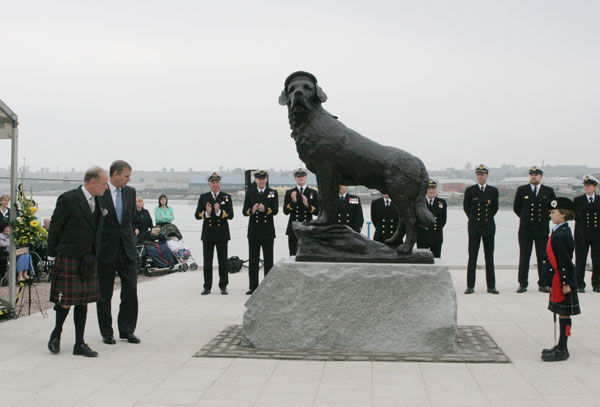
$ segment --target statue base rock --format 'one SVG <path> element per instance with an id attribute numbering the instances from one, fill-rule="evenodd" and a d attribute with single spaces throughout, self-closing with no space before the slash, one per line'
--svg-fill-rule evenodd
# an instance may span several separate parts
<path id="1" fill-rule="evenodd" d="M 433 265 L 421 264 L 318 263 L 314 262 L 296 262 L 293 256 L 282 260 L 275 265 L 246 304 L 247 309 L 243 319 L 242 345 L 265 349 L 315 349 L 389 352 L 402 353 L 446 353 L 455 351 L 457 321 L 457 306 L 455 290 L 447 267 L 439 262 Z"/>

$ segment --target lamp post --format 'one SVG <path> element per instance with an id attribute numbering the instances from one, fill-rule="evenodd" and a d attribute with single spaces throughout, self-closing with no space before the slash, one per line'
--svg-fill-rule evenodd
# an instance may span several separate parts
<path id="1" fill-rule="evenodd" d="M 10 222 L 14 221 L 16 217 L 17 185 L 18 149 L 18 116 L 0 99 L 0 139 L 11 139 L 11 176 L 10 197 L 11 201 L 10 212 Z M 8 271 L 9 291 L 9 302 L 12 310 L 14 310 L 16 294 L 15 291 L 16 265 L 16 246 L 14 240 L 13 233 L 11 233 L 10 246 L 10 267 Z"/>

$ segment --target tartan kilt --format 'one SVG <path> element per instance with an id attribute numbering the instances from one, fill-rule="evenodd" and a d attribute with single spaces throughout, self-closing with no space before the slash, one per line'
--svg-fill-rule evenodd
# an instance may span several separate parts
<path id="1" fill-rule="evenodd" d="M 565 295 L 565 299 L 559 303 L 555 303 L 550 300 L 549 301 L 548 309 L 552 312 L 562 316 L 566 316 L 577 315 L 581 313 L 578 297 L 577 290 L 572 288 L 572 291 Z"/>
<path id="2" fill-rule="evenodd" d="M 58 305 L 83 305 L 89 303 L 98 301 L 100 297 L 99 283 L 97 269 L 89 279 L 84 279 L 79 272 L 79 267 L 81 259 L 69 257 L 58 254 L 55 259 L 55 263 L 52 275 L 50 297 L 50 301 Z"/>

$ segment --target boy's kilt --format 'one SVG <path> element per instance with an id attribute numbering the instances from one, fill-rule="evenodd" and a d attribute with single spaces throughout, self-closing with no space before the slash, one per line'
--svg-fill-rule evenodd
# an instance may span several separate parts
<path id="1" fill-rule="evenodd" d="M 576 289 L 572 289 L 572 291 L 565 295 L 565 299 L 560 303 L 556 303 L 549 301 L 548 309 L 554 313 L 563 316 L 577 315 L 581 313 L 578 297 Z"/>
<path id="2" fill-rule="evenodd" d="M 83 305 L 92 302 L 97 302 L 100 298 L 99 284 L 98 280 L 97 269 L 89 279 L 84 279 L 79 272 L 79 266 L 82 259 L 68 257 L 57 254 L 52 275 L 50 301 L 60 305 Z"/>

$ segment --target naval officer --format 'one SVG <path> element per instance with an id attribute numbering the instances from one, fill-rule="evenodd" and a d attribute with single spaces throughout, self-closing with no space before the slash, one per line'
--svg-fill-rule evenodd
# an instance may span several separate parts
<path id="1" fill-rule="evenodd" d="M 599 180 L 590 174 L 586 174 L 583 179 L 584 189 L 585 194 L 577 197 L 574 200 L 576 209 L 575 228 L 575 250 L 576 258 L 577 284 L 578 289 L 581 293 L 585 291 L 585 270 L 588 253 L 591 247 L 592 273 L 591 283 L 594 292 L 600 292 L 600 196 L 596 193 Z"/>
<path id="2" fill-rule="evenodd" d="M 297 186 L 286 191 L 284 199 L 283 210 L 284 214 L 289 216 L 286 234 L 288 237 L 288 246 L 290 256 L 295 256 L 297 252 L 297 238 L 292 229 L 292 222 L 302 222 L 312 220 L 313 214 L 316 215 L 319 211 L 319 199 L 317 191 L 307 186 L 306 183 L 307 171 L 303 168 L 299 168 L 293 171 Z"/>
<path id="3" fill-rule="evenodd" d="M 398 226 L 399 221 L 397 209 L 395 205 L 391 200 L 390 196 L 384 193 L 383 196 L 371 202 L 370 212 L 371 220 L 375 229 L 373 240 L 383 243 L 394 235 Z M 393 245 L 397 246 L 403 243 L 403 237 L 402 237 Z M 402 236 L 405 234 L 405 227 L 402 232 Z"/>
<path id="4" fill-rule="evenodd" d="M 350 227 L 359 234 L 361 231 L 364 220 L 361 202 L 359 197 L 348 193 L 346 185 L 339 185 L 339 197 L 335 203 L 335 207 L 337 215 L 337 224 L 346 225 Z"/>
<path id="5" fill-rule="evenodd" d="M 417 248 L 429 248 L 435 258 L 440 258 L 443 240 L 443 229 L 447 220 L 447 203 L 444 199 L 437 197 L 438 181 L 430 177 L 429 181 L 428 190 L 426 195 L 427 207 L 434 217 L 435 223 L 432 228 L 427 228 L 420 226 L 417 231 Z"/>

